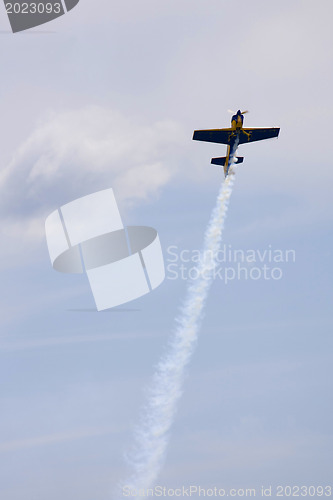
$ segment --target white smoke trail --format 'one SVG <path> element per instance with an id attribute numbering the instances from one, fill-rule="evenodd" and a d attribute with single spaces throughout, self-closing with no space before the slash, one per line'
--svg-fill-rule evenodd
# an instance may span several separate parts
<path id="1" fill-rule="evenodd" d="M 135 448 L 128 459 L 134 468 L 134 473 L 130 479 L 121 485 L 121 489 L 129 487 L 132 492 L 152 488 L 163 463 L 168 442 L 168 434 L 174 419 L 178 400 L 181 398 L 185 368 L 189 362 L 197 340 L 205 304 L 212 281 L 222 238 L 222 233 L 234 181 L 234 170 L 231 166 L 229 174 L 220 188 L 215 207 L 205 233 L 203 250 L 200 261 L 197 265 L 197 279 L 191 281 L 187 291 L 187 295 L 180 313 L 176 319 L 176 328 L 170 341 L 168 351 L 158 364 L 148 396 L 148 401 L 139 427 L 135 437 Z M 135 498 L 140 498 L 139 492 Z"/>

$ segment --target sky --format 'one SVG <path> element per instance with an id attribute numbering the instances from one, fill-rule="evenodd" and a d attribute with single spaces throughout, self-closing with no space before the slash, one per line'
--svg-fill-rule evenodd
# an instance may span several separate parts
<path id="1" fill-rule="evenodd" d="M 332 113 L 332 4 L 330 0 L 228 1 L 220 0 L 81 1 L 72 11 L 49 24 L 13 35 L 4 8 L 0 9 L 1 110 L 0 229 L 1 306 L 0 363 L 0 498 L 6 500 L 104 500 L 114 498 L 114 488 L 130 472 L 125 460 L 156 364 L 165 350 L 188 284 L 172 260 L 184 255 L 185 278 L 195 263 L 188 259 L 202 246 L 203 235 L 223 177 L 222 170 L 210 164 L 210 157 L 225 155 L 224 145 L 192 142 L 193 129 L 229 127 L 229 109 L 251 111 L 245 117 L 246 126 L 281 126 L 280 138 L 239 147 L 245 162 L 238 167 L 221 249 L 256 253 L 255 263 L 221 263 L 221 271 L 211 288 L 198 344 L 187 373 L 165 463 L 157 484 L 172 488 L 189 485 L 226 488 L 258 488 L 281 485 L 332 485 L 332 221 L 332 143 L 329 126 Z M 166 280 L 157 290 L 124 306 L 97 313 L 86 276 L 55 273 L 50 263 L 44 233 L 45 218 L 65 202 L 112 186 L 125 225 L 148 225 L 158 229 L 166 266 Z M 266 252 L 264 263 L 279 270 L 280 279 L 225 279 L 225 267 L 262 267 L 259 256 Z M 282 262 L 269 261 L 269 250 L 283 255 Z"/>

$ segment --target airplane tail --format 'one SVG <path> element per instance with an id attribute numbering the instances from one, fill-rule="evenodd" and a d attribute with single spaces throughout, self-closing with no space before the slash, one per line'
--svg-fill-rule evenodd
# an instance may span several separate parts
<path id="1" fill-rule="evenodd" d="M 225 166 L 226 157 L 221 157 L 217 158 L 212 158 L 211 160 L 211 164 L 213 164 L 221 166 Z M 234 159 L 234 163 L 237 164 L 242 163 L 244 159 L 243 157 L 235 157 Z"/>

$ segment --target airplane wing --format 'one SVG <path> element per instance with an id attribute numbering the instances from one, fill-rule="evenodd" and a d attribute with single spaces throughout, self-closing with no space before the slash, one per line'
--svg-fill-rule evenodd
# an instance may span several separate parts
<path id="1" fill-rule="evenodd" d="M 193 140 L 197 140 L 207 142 L 219 143 L 229 145 L 233 143 L 236 138 L 238 132 L 231 128 L 225 128 L 227 129 L 222 129 L 200 130 L 194 131 Z M 243 128 L 239 130 L 239 144 L 263 140 L 271 138 L 278 137 L 280 128 Z"/>
<path id="2" fill-rule="evenodd" d="M 226 144 L 226 145 L 230 144 L 230 139 L 233 134 L 233 129 L 229 128 L 225 129 L 200 130 L 194 131 L 193 140 Z"/>
<path id="3" fill-rule="evenodd" d="M 278 137 L 280 128 L 242 128 L 240 133 L 239 144 L 251 142 L 258 141 L 271 138 Z"/>

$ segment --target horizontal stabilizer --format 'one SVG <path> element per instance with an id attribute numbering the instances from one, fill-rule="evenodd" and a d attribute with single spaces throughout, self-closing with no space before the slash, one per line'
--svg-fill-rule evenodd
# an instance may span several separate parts
<path id="1" fill-rule="evenodd" d="M 225 165 L 226 157 L 221 157 L 219 158 L 212 158 L 211 160 L 211 164 L 220 165 L 218 166 L 223 166 Z"/>
<path id="2" fill-rule="evenodd" d="M 221 157 L 217 158 L 212 158 L 211 160 L 211 164 L 213 164 L 221 166 L 225 166 L 226 157 Z M 234 159 L 234 163 L 237 164 L 242 163 L 244 159 L 243 157 L 235 157 Z"/>

